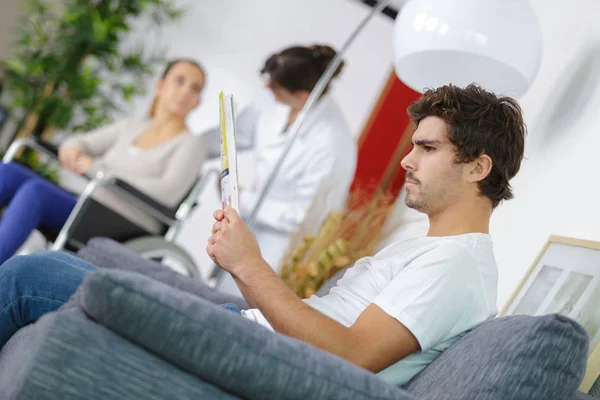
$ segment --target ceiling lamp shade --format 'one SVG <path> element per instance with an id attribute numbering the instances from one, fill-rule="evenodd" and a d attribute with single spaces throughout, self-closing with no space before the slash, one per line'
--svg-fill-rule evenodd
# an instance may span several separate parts
<path id="1" fill-rule="evenodd" d="M 536 15 L 527 0 L 409 0 L 403 6 L 395 22 L 393 43 L 394 47 L 394 64 L 397 76 L 409 87 L 419 92 L 431 87 L 438 87 L 449 83 L 463 87 L 471 83 L 477 83 L 494 92 L 514 97 L 518 97 L 525 93 L 532 83 L 538 71 L 542 52 L 542 35 Z"/>

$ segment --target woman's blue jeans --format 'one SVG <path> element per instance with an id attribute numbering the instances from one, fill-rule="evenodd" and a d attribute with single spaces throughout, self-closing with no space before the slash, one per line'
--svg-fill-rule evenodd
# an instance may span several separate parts
<path id="1" fill-rule="evenodd" d="M 24 166 L 14 162 L 7 164 L 0 163 L 0 210 L 7 206 L 0 220 L 0 265 L 12 256 L 27 239 L 33 230 L 41 225 L 60 230 L 76 204 L 77 199 L 73 195 Z"/>
<path id="2" fill-rule="evenodd" d="M 86 274 L 99 268 L 93 265 L 65 253 L 57 252 L 45 252 L 24 256 L 19 256 L 11 258 L 0 267 L 0 348 L 21 328 L 36 321 L 46 313 L 54 311 L 69 300 L 83 280 Z"/>

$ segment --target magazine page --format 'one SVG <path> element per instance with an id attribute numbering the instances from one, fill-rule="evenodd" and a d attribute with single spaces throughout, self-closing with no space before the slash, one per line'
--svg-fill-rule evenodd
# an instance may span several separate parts
<path id="1" fill-rule="evenodd" d="M 223 209 L 227 206 L 231 207 L 239 212 L 239 196 L 237 166 L 237 158 L 235 138 L 235 113 L 233 96 L 221 92 L 219 97 L 220 107 L 220 122 L 221 130 L 220 141 L 221 163 L 221 199 Z"/>

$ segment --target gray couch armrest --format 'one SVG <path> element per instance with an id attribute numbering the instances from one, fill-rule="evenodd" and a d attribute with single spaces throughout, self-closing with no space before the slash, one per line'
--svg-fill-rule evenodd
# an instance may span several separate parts
<path id="1" fill-rule="evenodd" d="M 47 400 L 83 399 L 88 400 L 129 400 L 204 399 L 233 400 L 237 397 L 182 371 L 181 369 L 133 344 L 106 328 L 83 317 L 70 313 L 48 313 L 35 323 L 24 328 L 28 332 L 19 332 L 20 342 L 11 349 L 4 349 L 0 358 L 0 397 L 4 400 L 42 399 Z"/>
<path id="2" fill-rule="evenodd" d="M 190 294 L 175 290 L 151 279 L 121 271 L 98 271 L 88 275 L 82 287 L 81 308 L 92 318 L 132 342 L 188 372 L 237 396 L 248 399 L 329 399 L 333 398 L 410 400 L 411 396 L 368 372 L 300 341 L 275 333 L 245 318 Z"/>
<path id="3" fill-rule="evenodd" d="M 243 309 L 248 308 L 248 304 L 243 298 L 219 292 L 202 283 L 180 274 L 161 264 L 150 260 L 146 260 L 133 251 L 110 239 L 104 238 L 95 238 L 90 240 L 86 246 L 77 253 L 78 257 L 101 268 L 122 270 L 134 272 L 141 274 L 178 289 L 195 295 L 217 304 L 232 303 Z"/>

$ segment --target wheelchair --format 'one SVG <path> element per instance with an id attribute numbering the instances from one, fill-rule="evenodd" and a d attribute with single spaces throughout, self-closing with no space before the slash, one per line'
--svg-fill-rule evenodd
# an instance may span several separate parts
<path id="1" fill-rule="evenodd" d="M 185 274 L 194 279 L 202 280 L 198 267 L 189 253 L 174 242 L 184 224 L 198 204 L 197 199 L 205 188 L 212 173 L 220 174 L 218 170 L 211 170 L 201 175 L 176 208 L 166 207 L 122 180 L 100 174 L 95 178 L 89 180 L 62 229 L 58 231 L 41 226 L 37 229 L 51 245 L 49 249 L 57 251 L 63 250 L 76 251 L 85 246 L 89 239 L 96 237 L 106 237 L 121 243 L 144 258 L 160 262 L 165 259 L 173 260 L 183 269 Z M 161 227 L 159 234 L 149 232 L 91 197 L 102 187 L 116 193 L 126 201 L 149 214 L 160 223 Z M 10 163 L 23 149 L 31 149 L 58 163 L 58 148 L 32 137 L 16 139 L 10 146 L 2 159 L 2 163 Z"/>

